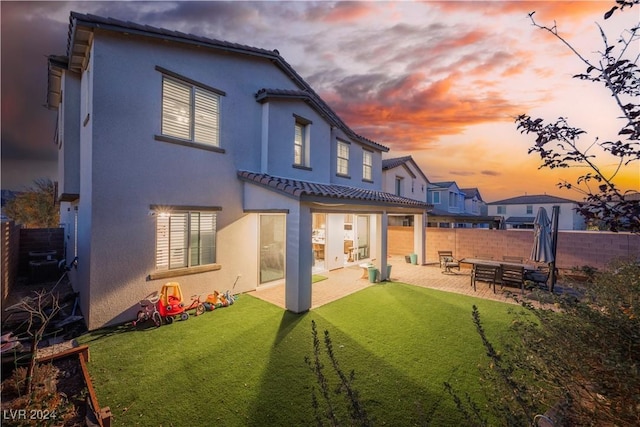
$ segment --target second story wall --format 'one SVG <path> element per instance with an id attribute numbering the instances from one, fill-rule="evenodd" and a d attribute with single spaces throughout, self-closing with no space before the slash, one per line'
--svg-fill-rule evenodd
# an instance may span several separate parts
<path id="1" fill-rule="evenodd" d="M 465 213 L 465 195 L 459 189 L 454 182 L 450 185 L 445 187 L 435 186 L 431 186 L 428 191 L 428 198 L 427 202 L 434 205 L 434 208 L 451 213 Z"/>
<path id="2" fill-rule="evenodd" d="M 375 190 L 383 190 L 382 165 L 382 160 L 381 151 L 365 145 L 348 137 L 341 129 L 333 128 L 332 133 L 333 134 L 330 155 L 330 182 L 337 184 L 370 189 Z M 341 173 L 345 170 L 340 171 L 338 165 L 340 156 L 343 166 L 345 158 L 345 147 L 348 160 L 347 174 Z"/>
<path id="3" fill-rule="evenodd" d="M 56 141 L 58 146 L 58 197 L 66 199 L 80 193 L 80 95 L 80 76 L 71 72 L 62 72 L 61 91 L 62 95 L 61 103 L 58 107 L 58 117 Z"/>
<path id="4" fill-rule="evenodd" d="M 262 156 L 261 171 L 271 175 L 318 182 L 329 182 L 331 165 L 331 149 L 332 135 L 330 125 L 312 108 L 307 104 L 299 100 L 273 100 L 262 104 L 262 115 L 261 120 L 263 124 L 261 140 Z M 301 145 L 296 144 L 296 127 L 303 133 L 298 135 Z"/>
<path id="5" fill-rule="evenodd" d="M 427 183 L 416 170 L 412 170 L 412 164 L 408 162 L 402 165 L 387 170 L 383 173 L 384 179 L 383 186 L 383 190 L 387 192 L 423 202 L 427 202 Z"/>

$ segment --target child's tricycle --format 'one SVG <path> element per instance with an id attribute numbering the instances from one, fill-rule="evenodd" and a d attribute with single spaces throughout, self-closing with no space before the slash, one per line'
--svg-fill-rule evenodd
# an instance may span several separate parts
<path id="1" fill-rule="evenodd" d="M 170 282 L 163 285 L 161 292 L 160 299 L 158 303 L 158 309 L 160 314 L 167 324 L 170 324 L 174 321 L 175 317 L 179 315 L 182 320 L 188 319 L 189 315 L 185 311 L 181 289 L 179 283 L 175 282 Z"/>
<path id="2" fill-rule="evenodd" d="M 161 325 L 161 318 L 160 314 L 158 310 L 158 305 L 159 297 L 157 293 L 151 296 L 150 296 L 145 299 L 140 301 L 141 310 L 137 314 L 137 318 L 132 323 L 133 327 L 136 327 L 139 323 L 152 320 L 157 328 Z"/>

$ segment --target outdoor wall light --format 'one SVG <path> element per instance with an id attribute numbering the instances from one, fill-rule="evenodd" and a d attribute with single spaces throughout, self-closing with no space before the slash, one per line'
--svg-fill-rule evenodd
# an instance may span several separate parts
<path id="1" fill-rule="evenodd" d="M 166 211 L 150 210 L 149 209 L 148 216 L 157 216 L 160 218 L 168 218 L 170 217 L 170 213 Z"/>
<path id="2" fill-rule="evenodd" d="M 157 205 L 150 205 L 150 208 L 148 212 L 148 216 L 157 216 L 160 218 L 169 218 L 171 215 L 171 207 L 169 206 Z"/>

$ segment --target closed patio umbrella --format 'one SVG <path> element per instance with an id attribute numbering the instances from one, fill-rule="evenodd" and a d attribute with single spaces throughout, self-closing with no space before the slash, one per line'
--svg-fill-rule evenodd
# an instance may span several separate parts
<path id="1" fill-rule="evenodd" d="M 530 258 L 535 261 L 548 264 L 554 261 L 555 259 L 552 246 L 552 237 L 551 222 L 544 207 L 539 207 L 534 223 L 534 243 Z"/>

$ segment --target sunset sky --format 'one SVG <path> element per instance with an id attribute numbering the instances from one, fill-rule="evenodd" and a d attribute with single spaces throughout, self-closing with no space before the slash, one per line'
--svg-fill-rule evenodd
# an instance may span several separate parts
<path id="1" fill-rule="evenodd" d="M 637 8 L 619 13 L 605 21 L 602 16 L 615 3 L 611 1 L 420 2 L 17 2 L 1 2 L 2 189 L 20 190 L 39 177 L 56 178 L 55 113 L 45 109 L 47 68 L 46 55 L 65 54 L 70 11 L 95 14 L 278 51 L 354 131 L 391 148 L 387 158 L 411 154 L 431 182 L 456 181 L 460 187 L 478 187 L 486 202 L 526 194 L 552 194 L 579 201 L 580 194 L 555 187 L 561 178 L 573 181 L 583 170 L 539 171 L 540 159 L 526 153 L 535 137 L 520 135 L 513 120 L 521 112 L 553 121 L 561 115 L 589 132 L 582 143 L 589 146 L 595 138 L 614 139 L 622 123 L 611 95 L 601 86 L 571 78 L 586 68 L 568 49 L 550 35 L 532 26 L 527 13 L 534 11 L 538 24 L 557 25 L 562 35 L 588 58 L 598 59 L 594 52 L 603 48 L 596 21 L 613 41 L 639 21 Z M 637 162 L 616 179 L 622 189 L 640 190 L 640 170 Z"/>

